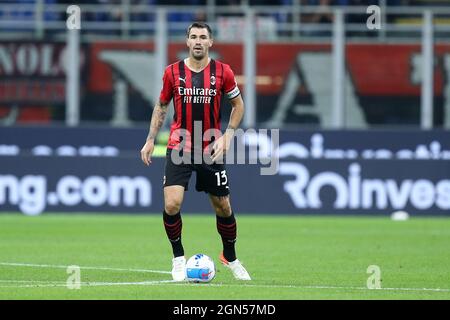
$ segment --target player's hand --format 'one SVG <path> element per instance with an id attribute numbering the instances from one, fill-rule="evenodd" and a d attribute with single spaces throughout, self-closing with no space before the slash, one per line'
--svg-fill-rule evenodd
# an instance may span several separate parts
<path id="1" fill-rule="evenodd" d="M 214 153 L 211 158 L 213 162 L 216 162 L 217 160 L 222 158 L 228 151 L 230 147 L 231 141 L 233 135 L 228 132 L 225 133 L 225 134 L 216 140 L 213 146 L 213 149 Z"/>
<path id="2" fill-rule="evenodd" d="M 141 159 L 145 165 L 149 166 L 152 163 L 151 158 L 154 148 L 154 140 L 150 139 L 151 140 L 147 140 L 144 146 L 142 147 L 141 152 Z"/>

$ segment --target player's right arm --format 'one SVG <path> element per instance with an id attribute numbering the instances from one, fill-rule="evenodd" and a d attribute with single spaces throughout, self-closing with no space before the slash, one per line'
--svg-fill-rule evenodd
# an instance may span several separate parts
<path id="1" fill-rule="evenodd" d="M 159 100 L 154 107 L 150 124 L 149 132 L 144 145 L 141 150 L 141 159 L 147 166 L 151 164 L 151 158 L 154 148 L 154 142 L 157 135 L 164 122 L 168 110 L 168 106 L 173 94 L 173 80 L 172 65 L 166 68 L 163 78 L 163 84 L 160 95 Z"/>
<path id="2" fill-rule="evenodd" d="M 151 158 L 154 148 L 154 142 L 157 135 L 161 127 L 164 122 L 168 109 L 168 104 L 160 101 L 155 105 L 152 115 L 149 131 L 146 142 L 141 150 L 141 159 L 147 166 L 151 164 Z"/>

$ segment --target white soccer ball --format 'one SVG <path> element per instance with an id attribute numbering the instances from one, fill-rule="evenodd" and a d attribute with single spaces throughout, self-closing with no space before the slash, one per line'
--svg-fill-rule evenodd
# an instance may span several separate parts
<path id="1" fill-rule="evenodd" d="M 196 254 L 188 259 L 186 266 L 186 279 L 190 282 L 200 283 L 199 282 L 205 283 L 209 282 L 213 280 L 215 276 L 215 266 L 213 260 L 209 256 L 202 254 Z"/>

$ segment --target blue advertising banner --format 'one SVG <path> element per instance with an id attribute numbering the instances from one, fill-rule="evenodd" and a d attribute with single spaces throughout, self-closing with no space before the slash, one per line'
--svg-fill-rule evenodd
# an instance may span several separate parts
<path id="1" fill-rule="evenodd" d="M 443 131 L 391 131 L 280 131 L 278 136 L 262 131 L 248 131 L 236 137 L 237 145 L 256 146 L 256 153 L 247 152 L 244 163 L 227 165 L 233 209 L 241 213 L 288 214 L 310 214 L 387 215 L 402 209 L 412 215 L 450 215 L 450 133 Z M 148 168 L 140 161 L 139 152 L 146 135 L 146 129 L 132 129 L 0 128 L 0 212 L 20 211 L 30 216 L 50 212 L 160 213 L 163 208 L 163 192 L 164 158 L 155 158 Z M 205 193 L 196 193 L 194 173 L 182 207 L 183 212 L 207 213 L 213 212 Z M 261 169 L 270 166 L 275 169 L 268 174 L 263 174 Z M 263 159 L 273 162 L 268 164 Z"/>

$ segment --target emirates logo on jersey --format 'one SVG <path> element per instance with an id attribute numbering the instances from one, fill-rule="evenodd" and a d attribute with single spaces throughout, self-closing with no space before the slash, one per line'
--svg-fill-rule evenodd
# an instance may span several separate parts
<path id="1" fill-rule="evenodd" d="M 199 88 L 195 87 L 191 87 L 193 88 L 178 87 L 178 94 L 183 97 L 183 102 L 186 103 L 211 103 L 211 97 L 213 97 L 217 95 L 217 89 Z"/>
<path id="2" fill-rule="evenodd" d="M 203 88 L 194 87 L 190 88 L 181 87 L 182 86 L 178 87 L 178 94 L 182 96 L 216 96 L 217 92 L 217 89 Z"/>
<path id="3" fill-rule="evenodd" d="M 210 78 L 210 81 L 211 85 L 215 85 L 216 81 L 216 78 L 213 74 Z"/>

